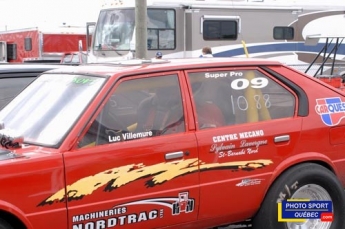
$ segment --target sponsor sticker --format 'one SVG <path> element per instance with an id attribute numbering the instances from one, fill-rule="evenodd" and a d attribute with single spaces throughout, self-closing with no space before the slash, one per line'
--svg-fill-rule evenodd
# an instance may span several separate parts
<path id="1" fill-rule="evenodd" d="M 320 115 L 321 119 L 325 125 L 329 126 L 333 126 L 338 125 L 343 118 L 345 118 L 345 102 L 341 101 L 340 97 L 335 97 L 331 98 L 327 98 L 317 99 L 315 109 L 317 114 Z"/>
<path id="2" fill-rule="evenodd" d="M 264 180 L 262 179 L 244 179 L 239 183 L 235 185 L 239 187 L 248 186 L 257 185 L 262 184 L 260 183 Z"/>
<path id="3" fill-rule="evenodd" d="M 308 199 L 288 199 L 278 203 L 278 222 L 304 222 L 307 220 L 320 220 L 324 222 L 329 222 L 333 221 L 332 201 L 312 201 Z"/>

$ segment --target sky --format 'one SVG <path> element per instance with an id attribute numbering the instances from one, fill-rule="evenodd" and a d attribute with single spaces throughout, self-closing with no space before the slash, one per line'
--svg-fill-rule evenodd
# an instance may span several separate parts
<path id="1" fill-rule="evenodd" d="M 56 26 L 56 27 L 61 26 L 64 24 L 71 26 L 85 26 L 87 22 L 96 22 L 99 12 L 100 0 L 0 0 L 0 31 L 33 27 L 39 27 L 39 28 L 47 26 L 51 27 Z"/>

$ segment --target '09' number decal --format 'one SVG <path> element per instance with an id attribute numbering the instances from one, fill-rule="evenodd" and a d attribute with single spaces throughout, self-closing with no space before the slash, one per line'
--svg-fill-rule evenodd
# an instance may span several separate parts
<path id="1" fill-rule="evenodd" d="M 242 90 L 248 88 L 249 86 L 252 88 L 257 89 L 266 87 L 268 84 L 268 79 L 262 77 L 258 77 L 258 78 L 251 79 L 250 82 L 248 79 L 242 78 L 233 80 L 231 84 L 231 88 L 232 88 L 235 90 Z"/>

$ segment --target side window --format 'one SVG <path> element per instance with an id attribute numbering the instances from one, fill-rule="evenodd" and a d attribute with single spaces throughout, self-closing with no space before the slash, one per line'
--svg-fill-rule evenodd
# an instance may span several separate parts
<path id="1" fill-rule="evenodd" d="M 81 142 L 80 147 L 120 142 L 177 133 L 185 131 L 185 125 L 182 102 L 180 87 L 177 75 L 169 75 L 167 76 L 161 76 L 128 80 L 121 82 L 109 99 L 98 116 L 94 121 L 90 128 Z"/>
<path id="2" fill-rule="evenodd" d="M 176 48 L 176 41 L 175 43 L 176 31 L 175 22 L 176 18 L 175 14 L 175 10 L 171 9 L 148 9 L 147 12 L 148 16 L 147 35 L 147 44 L 149 50 L 157 49 L 162 50 L 170 50 Z"/>
<path id="3" fill-rule="evenodd" d="M 273 34 L 274 39 L 277 40 L 290 40 L 294 39 L 294 28 L 290 27 L 285 27 L 279 26 L 281 27 L 274 27 Z"/>
<path id="4" fill-rule="evenodd" d="M 13 78 L 0 78 L 0 110 L 8 103 L 17 95 L 29 84 L 36 78 L 34 77 L 17 77 Z"/>
<path id="5" fill-rule="evenodd" d="M 293 117 L 295 108 L 295 97 L 291 92 L 276 82 L 259 71 L 255 70 L 233 70 L 229 71 L 201 72 L 188 74 L 190 82 L 192 87 L 194 102 L 196 108 L 198 124 L 200 129 L 210 128 L 228 125 L 263 121 L 282 118 Z"/>
<path id="6" fill-rule="evenodd" d="M 72 55 L 73 54 L 66 54 L 63 58 L 62 63 L 71 63 Z"/>
<path id="7" fill-rule="evenodd" d="M 206 40 L 236 40 L 238 36 L 240 25 L 240 18 L 236 16 L 217 16 L 205 15 L 202 17 L 201 30 L 203 35 L 203 39 Z"/>

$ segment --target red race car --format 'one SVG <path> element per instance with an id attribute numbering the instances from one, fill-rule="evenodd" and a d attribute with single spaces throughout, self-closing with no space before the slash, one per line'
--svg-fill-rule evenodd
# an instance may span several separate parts
<path id="1" fill-rule="evenodd" d="M 341 87 L 337 88 L 275 61 L 254 59 L 210 58 L 159 60 L 131 60 L 115 63 L 91 64 L 51 70 L 41 75 L 4 108 L 0 113 L 0 191 L 0 229 L 48 229 L 161 228 L 207 228 L 244 222 L 248 222 L 255 229 L 293 229 L 297 228 L 332 229 L 345 228 L 345 193 L 345 96 Z M 304 208 L 308 204 L 291 201 L 309 201 L 310 208 Z"/>

